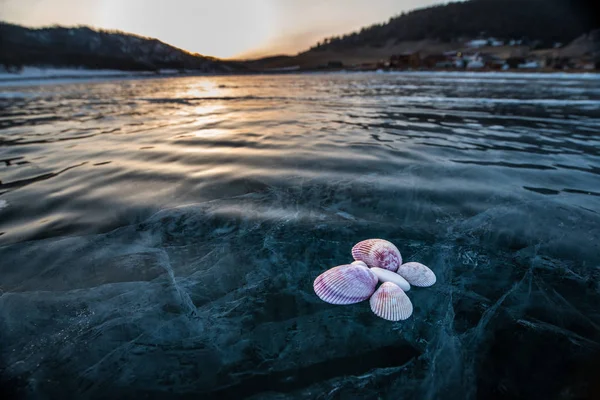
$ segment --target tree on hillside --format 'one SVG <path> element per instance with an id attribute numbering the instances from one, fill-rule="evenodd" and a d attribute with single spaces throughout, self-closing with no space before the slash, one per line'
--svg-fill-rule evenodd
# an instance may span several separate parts
<path id="1" fill-rule="evenodd" d="M 386 23 L 373 25 L 356 32 L 339 37 L 326 38 L 318 48 L 340 49 L 364 46 L 381 46 L 389 42 L 397 42 L 413 40 L 433 39 L 448 41 L 461 37 L 494 37 L 507 40 L 512 39 L 539 40 L 541 46 L 550 46 L 556 42 L 568 42 L 600 26 L 600 23 L 589 14 L 581 2 L 564 0 L 472 0 L 464 2 L 459 2 L 419 9 L 392 18 Z"/>

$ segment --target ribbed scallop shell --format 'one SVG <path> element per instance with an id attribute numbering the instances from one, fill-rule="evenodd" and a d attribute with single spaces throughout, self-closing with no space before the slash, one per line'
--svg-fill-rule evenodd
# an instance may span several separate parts
<path id="1" fill-rule="evenodd" d="M 368 268 L 362 265 L 354 265 L 350 264 L 338 266 L 324 272 L 315 279 L 313 286 L 316 294 L 324 301 L 333 304 L 354 304 L 368 299 L 375 291 L 378 281 L 374 273 Z"/>
<path id="2" fill-rule="evenodd" d="M 404 291 L 394 283 L 390 282 L 384 282 L 372 296 L 370 300 L 370 305 L 372 310 L 377 316 L 390 321 L 394 321 L 405 320 L 411 316 L 413 311 L 413 306 L 410 300 Z"/>
<path id="3" fill-rule="evenodd" d="M 371 268 L 371 270 L 377 277 L 380 282 L 390 282 L 394 283 L 401 288 L 405 292 L 410 290 L 410 285 L 403 277 L 396 273 L 391 271 L 376 267 Z"/>
<path id="4" fill-rule="evenodd" d="M 350 264 L 355 265 L 361 265 L 365 267 L 368 267 L 366 263 L 362 261 L 354 261 Z"/>
<path id="5" fill-rule="evenodd" d="M 370 267 L 376 267 L 381 268 L 395 272 L 402 263 L 402 258 L 398 249 L 391 242 L 381 239 L 369 239 L 357 243 L 352 249 L 352 255 L 355 260 L 363 261 Z"/>
<path id="6" fill-rule="evenodd" d="M 436 277 L 433 271 L 426 266 L 420 263 L 416 262 L 410 262 L 400 265 L 397 273 L 404 278 L 412 285 L 420 287 L 427 287 L 431 286 L 436 283 Z"/>

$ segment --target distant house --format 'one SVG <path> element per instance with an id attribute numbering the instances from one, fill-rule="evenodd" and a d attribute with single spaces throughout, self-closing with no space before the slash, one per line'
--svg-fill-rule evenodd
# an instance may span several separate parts
<path id="1" fill-rule="evenodd" d="M 421 64 L 420 54 L 417 52 L 407 52 L 395 55 L 391 55 L 389 64 L 391 68 L 398 68 L 402 69 L 407 68 L 419 68 Z"/>
<path id="2" fill-rule="evenodd" d="M 483 53 L 479 55 L 481 59 L 484 64 L 485 68 L 490 69 L 495 69 L 493 70 L 501 69 L 505 63 L 505 61 L 500 57 L 496 55 L 492 54 Z"/>
<path id="3" fill-rule="evenodd" d="M 518 67 L 520 69 L 536 69 L 541 67 L 541 64 L 537 61 L 531 60 L 533 61 L 527 61 L 523 63 L 518 64 L 517 68 Z"/>
<path id="4" fill-rule="evenodd" d="M 589 56 L 583 56 L 583 57 L 573 63 L 575 68 L 577 69 L 588 70 L 592 70 L 596 69 L 596 63 L 593 57 Z"/>
<path id="5" fill-rule="evenodd" d="M 457 68 L 482 68 L 484 64 L 480 65 L 481 61 L 478 52 L 457 52 L 455 57 L 453 57 L 454 63 Z"/>
<path id="6" fill-rule="evenodd" d="M 481 57 L 479 52 L 457 52 L 455 56 L 452 58 L 454 66 L 457 68 L 463 68 L 474 69 L 483 68 L 485 65 Z"/>
<path id="7" fill-rule="evenodd" d="M 596 64 L 591 62 L 586 63 L 582 64 L 581 65 L 581 69 L 586 70 L 592 70 L 597 69 Z"/>
<path id="8" fill-rule="evenodd" d="M 476 56 L 471 57 L 466 66 L 467 69 L 480 69 L 486 66 L 485 65 L 483 58 L 478 54 L 474 55 Z"/>
<path id="9" fill-rule="evenodd" d="M 544 65 L 549 68 L 558 69 L 563 69 L 567 68 L 570 63 L 569 59 L 566 57 L 561 57 L 554 55 L 547 55 L 544 59 Z"/>

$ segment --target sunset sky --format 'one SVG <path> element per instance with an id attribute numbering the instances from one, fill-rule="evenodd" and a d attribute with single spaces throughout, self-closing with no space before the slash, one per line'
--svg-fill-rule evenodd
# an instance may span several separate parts
<path id="1" fill-rule="evenodd" d="M 99 28 L 120 30 L 145 36 L 154 37 L 172 45 L 194 52 L 223 58 L 242 57 L 257 57 L 282 53 L 293 54 L 308 48 L 324 37 L 346 33 L 374 23 L 387 21 L 391 16 L 416 8 L 444 2 L 441 0 L 124 0 L 0 0 L 0 20 L 35 27 L 57 24 L 64 25 L 86 25 Z"/>

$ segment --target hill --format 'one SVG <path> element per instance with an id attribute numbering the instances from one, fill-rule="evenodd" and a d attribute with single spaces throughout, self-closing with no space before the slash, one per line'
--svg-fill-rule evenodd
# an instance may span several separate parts
<path id="1" fill-rule="evenodd" d="M 600 21 L 585 6 L 583 2 L 567 0 L 471 0 L 440 5 L 419 9 L 391 18 L 388 22 L 374 25 L 342 36 L 326 38 L 308 50 L 292 57 L 277 57 L 253 62 L 253 67 L 261 66 L 266 69 L 281 69 L 295 67 L 309 69 L 338 65 L 349 66 L 374 65 L 387 60 L 393 55 L 418 52 L 421 56 L 438 55 L 448 52 L 473 52 L 472 41 L 479 38 L 476 50 L 502 59 L 542 55 L 577 57 L 588 56 L 594 57 L 599 54 L 597 38 L 592 40 L 589 33 L 600 26 Z M 569 51 L 563 54 L 562 47 L 573 41 L 586 45 L 568 46 Z"/>
<path id="2" fill-rule="evenodd" d="M 11 70 L 16 70 L 25 65 L 53 67 L 82 67 L 92 69 L 112 69 L 132 71 L 154 71 L 162 69 L 195 70 L 201 72 L 225 72 L 238 69 L 239 65 L 200 55 L 190 53 L 157 40 L 115 31 L 94 30 L 87 27 L 53 27 L 33 29 L 6 23 L 0 23 L 0 64 Z"/>
<path id="3" fill-rule="evenodd" d="M 392 18 L 386 23 L 374 25 L 340 37 L 330 37 L 315 45 L 311 50 L 337 50 L 365 46 L 380 47 L 405 41 L 437 40 L 443 42 L 450 42 L 462 38 L 493 37 L 503 40 L 522 40 L 529 43 L 535 42 L 535 46 L 548 47 L 557 42 L 568 42 L 600 26 L 598 19 L 593 17 L 580 1 L 565 0 L 470 0 L 415 10 Z"/>

